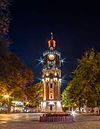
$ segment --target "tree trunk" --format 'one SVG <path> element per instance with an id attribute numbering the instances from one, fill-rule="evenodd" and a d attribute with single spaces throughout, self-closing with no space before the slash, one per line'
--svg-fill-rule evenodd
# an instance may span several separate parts
<path id="1" fill-rule="evenodd" d="M 11 104 L 8 104 L 8 109 L 7 113 L 10 113 L 11 109 Z"/>
<path id="2" fill-rule="evenodd" d="M 68 107 L 68 111 L 70 111 L 70 107 Z"/>
<path id="3" fill-rule="evenodd" d="M 8 107 L 8 109 L 7 113 L 10 113 L 11 109 L 11 103 L 9 99 L 7 105 Z"/>

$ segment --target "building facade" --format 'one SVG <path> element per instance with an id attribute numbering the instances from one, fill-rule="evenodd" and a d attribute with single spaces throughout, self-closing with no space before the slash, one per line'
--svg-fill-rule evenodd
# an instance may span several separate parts
<path id="1" fill-rule="evenodd" d="M 55 50 L 56 45 L 56 41 L 53 38 L 53 33 L 51 33 L 51 40 L 48 41 L 48 44 L 49 50 L 45 51 L 43 54 L 43 69 L 42 74 L 43 72 L 42 76 L 43 84 L 43 101 L 41 103 L 41 111 L 44 112 L 62 112 L 61 97 L 60 89 L 61 83 L 61 53 Z"/>

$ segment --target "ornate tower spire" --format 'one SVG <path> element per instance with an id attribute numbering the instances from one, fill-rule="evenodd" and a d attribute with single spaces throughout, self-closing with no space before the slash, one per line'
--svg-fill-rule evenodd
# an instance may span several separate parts
<path id="1" fill-rule="evenodd" d="M 55 39 L 54 41 L 53 38 L 53 33 L 51 31 L 51 40 L 48 41 L 48 46 L 50 50 L 51 50 L 55 49 L 56 43 Z"/>
<path id="2" fill-rule="evenodd" d="M 53 33 L 51 31 L 51 40 L 53 40 Z"/>

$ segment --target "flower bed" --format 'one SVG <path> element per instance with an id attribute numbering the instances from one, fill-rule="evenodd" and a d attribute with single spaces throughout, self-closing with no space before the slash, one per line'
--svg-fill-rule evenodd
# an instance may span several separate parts
<path id="1" fill-rule="evenodd" d="M 72 115 L 64 113 L 45 113 L 47 114 L 43 114 L 43 116 L 40 116 L 40 122 L 73 122 L 74 121 L 74 117 Z"/>

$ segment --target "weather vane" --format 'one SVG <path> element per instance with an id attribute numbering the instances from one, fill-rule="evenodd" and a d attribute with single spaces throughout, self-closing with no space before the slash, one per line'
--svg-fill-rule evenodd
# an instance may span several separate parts
<path id="1" fill-rule="evenodd" d="M 53 40 L 53 33 L 51 31 L 51 40 Z"/>

